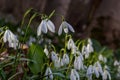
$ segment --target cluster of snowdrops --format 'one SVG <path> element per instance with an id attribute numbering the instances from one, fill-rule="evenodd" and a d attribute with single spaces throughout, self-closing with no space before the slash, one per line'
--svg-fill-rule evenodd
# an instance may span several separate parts
<path id="1" fill-rule="evenodd" d="M 86 80 L 92 80 L 96 79 L 105 80 L 111 80 L 111 76 L 110 71 L 111 71 L 108 65 L 107 64 L 108 60 L 107 59 L 102 53 L 98 54 L 95 49 L 94 49 L 92 40 L 90 38 L 82 40 L 78 40 L 74 41 L 73 37 L 72 39 L 72 33 L 73 35 L 75 31 L 71 25 L 64 19 L 62 19 L 62 22 L 59 28 L 58 32 L 55 31 L 55 26 L 53 22 L 49 19 L 54 15 L 54 12 L 52 12 L 49 16 L 45 15 L 41 15 L 42 17 L 42 19 L 37 29 L 37 33 L 36 34 L 37 38 L 31 38 L 30 36 L 30 40 L 28 42 L 29 44 L 26 42 L 24 43 L 30 46 L 35 46 L 33 47 L 28 47 L 32 50 L 29 50 L 30 54 L 30 58 L 29 55 L 26 59 L 28 68 L 30 73 L 27 74 L 39 75 L 35 77 L 35 78 L 43 80 L 45 79 L 49 80 L 63 80 L 61 79 L 68 80 L 81 80 L 79 79 Z M 20 56 L 22 52 L 23 51 L 19 51 L 19 47 L 20 49 L 22 45 L 22 42 L 19 41 L 19 35 L 15 35 L 9 28 L 10 27 L 1 27 L 0 33 L 4 36 L 2 36 L 2 42 L 3 40 L 4 44 L 8 44 L 9 47 L 14 49 L 17 52 L 18 49 L 19 55 L 14 57 L 15 61 L 15 64 L 17 60 L 15 58 L 19 58 L 20 59 L 24 56 Z M 44 40 L 45 40 L 43 36 L 47 36 L 45 35 L 50 33 L 49 32 L 53 33 L 52 36 L 55 33 L 58 33 L 58 36 L 64 36 L 62 47 L 60 46 L 58 50 L 58 47 L 59 43 L 56 45 L 52 44 L 52 40 L 50 38 L 46 38 L 49 40 L 43 45 Z M 20 32 L 25 35 L 23 38 L 23 42 L 25 37 L 26 38 L 27 29 L 26 32 L 22 33 L 21 29 L 17 31 Z M 14 75 L 12 75 L 8 77 L 8 78 L 12 80 L 15 76 L 20 75 L 18 74 Z M 115 66 L 118 65 L 119 65 L 118 62 L 114 62 Z M 40 50 L 37 50 L 37 47 L 41 46 Z M 3 60 L 4 62 L 5 58 L 1 58 L 0 58 L 2 62 Z M 22 70 L 24 74 L 24 72 L 26 70 Z M 45 55 L 46 56 L 41 56 L 41 55 Z M 18 61 L 18 63 L 17 65 L 20 63 Z M 37 54 L 37 56 L 34 55 Z M 34 58 L 34 59 L 32 58 L 33 56 Z M 38 62 L 35 61 L 39 60 L 38 61 Z M 13 66 L 16 67 L 18 67 L 17 66 Z M 36 42 L 35 44 L 33 43 Z M 38 59 L 41 58 L 40 60 Z M 41 45 L 42 43 L 42 47 Z M 40 58 L 39 56 L 40 54 Z"/>

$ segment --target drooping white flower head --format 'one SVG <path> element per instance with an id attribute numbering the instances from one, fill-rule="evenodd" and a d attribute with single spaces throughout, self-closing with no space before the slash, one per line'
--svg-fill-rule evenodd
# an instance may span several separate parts
<path id="1" fill-rule="evenodd" d="M 82 55 L 85 55 L 85 59 L 87 59 L 88 58 L 90 54 L 87 47 L 84 45 L 82 48 Z"/>
<path id="2" fill-rule="evenodd" d="M 68 41 L 67 46 L 68 50 L 72 49 L 75 45 L 74 41 L 72 41 L 74 40 L 70 38 Z"/>
<path id="3" fill-rule="evenodd" d="M 75 69 L 71 69 L 70 80 L 80 80 L 80 77 L 78 73 Z"/>
<path id="4" fill-rule="evenodd" d="M 81 56 L 77 56 L 76 58 L 75 56 L 74 67 L 76 70 L 84 69 L 84 66 L 82 61 Z"/>
<path id="5" fill-rule="evenodd" d="M 93 68 L 94 74 L 95 74 L 98 79 L 100 75 L 99 73 L 98 68 L 98 66 L 97 68 L 94 64 Z"/>
<path id="6" fill-rule="evenodd" d="M 37 30 L 37 35 L 40 36 L 42 32 L 45 33 L 49 32 L 48 31 L 48 29 L 52 32 L 54 33 L 55 31 L 55 27 L 51 20 L 45 19 L 43 20 L 42 20 Z"/>
<path id="7" fill-rule="evenodd" d="M 48 79 L 53 80 L 53 75 L 51 70 L 50 67 L 47 67 L 45 74 L 47 80 Z"/>
<path id="8" fill-rule="evenodd" d="M 87 70 L 86 77 L 89 79 L 87 80 L 92 80 L 93 68 L 92 64 L 91 66 L 90 64 Z"/>
<path id="9" fill-rule="evenodd" d="M 104 56 L 100 54 L 98 58 L 99 60 L 104 62 L 105 64 L 107 61 L 106 57 L 104 57 Z"/>
<path id="10" fill-rule="evenodd" d="M 102 75 L 102 79 L 105 80 L 111 80 L 111 76 L 109 72 L 105 69 L 104 70 L 104 71 Z"/>
<path id="11" fill-rule="evenodd" d="M 49 58 L 49 52 L 46 46 L 44 49 L 44 53 L 46 54 L 47 58 Z"/>
<path id="12" fill-rule="evenodd" d="M 109 70 L 108 66 L 106 65 L 105 64 L 104 69 L 102 76 L 102 79 L 105 80 L 111 80 L 111 76 L 108 70 Z"/>
<path id="13" fill-rule="evenodd" d="M 85 48 L 87 48 L 87 52 L 90 53 L 94 51 L 92 45 L 88 44 L 87 43 L 87 47 Z"/>
<path id="14" fill-rule="evenodd" d="M 69 57 L 66 53 L 65 55 L 64 53 L 62 61 L 64 65 L 70 64 L 69 63 Z"/>
<path id="15" fill-rule="evenodd" d="M 68 33 L 69 29 L 71 32 L 75 32 L 73 28 L 70 24 L 65 21 L 64 20 L 60 26 L 59 30 L 58 31 L 58 35 L 61 35 L 62 34 L 62 30 L 64 30 L 65 33 Z"/>
<path id="16" fill-rule="evenodd" d="M 51 53 L 51 59 L 54 63 L 55 60 L 58 60 L 58 58 L 57 54 L 53 51 Z"/>
<path id="17" fill-rule="evenodd" d="M 114 66 L 119 66 L 120 64 L 117 59 L 116 61 L 115 59 L 114 64 Z"/>
<path id="18" fill-rule="evenodd" d="M 57 68 L 61 68 L 59 67 L 63 66 L 63 60 L 62 62 L 61 58 L 56 59 L 54 62 L 54 66 Z"/>
<path id="19" fill-rule="evenodd" d="M 9 30 L 6 30 L 3 36 L 3 40 L 5 43 L 8 42 L 10 48 L 11 47 L 15 49 L 17 48 L 18 44 L 18 40 L 16 36 Z"/>
<path id="20" fill-rule="evenodd" d="M 86 47 L 87 48 L 87 52 L 90 53 L 94 51 L 93 46 L 92 48 L 92 43 L 91 39 L 88 39 L 88 43 Z"/>
<path id="21" fill-rule="evenodd" d="M 98 58 L 100 61 L 103 61 L 103 56 L 100 54 Z"/>
<path id="22" fill-rule="evenodd" d="M 103 72 L 100 62 L 99 64 L 99 62 L 98 60 L 94 65 L 93 68 L 94 73 L 98 79 L 101 73 L 102 76 Z"/>

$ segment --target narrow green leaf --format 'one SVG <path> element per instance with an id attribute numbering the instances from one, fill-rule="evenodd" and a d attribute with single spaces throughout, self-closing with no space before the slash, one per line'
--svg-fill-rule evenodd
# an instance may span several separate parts
<path id="1" fill-rule="evenodd" d="M 54 9 L 51 14 L 50 14 L 48 18 L 50 19 L 53 15 L 54 15 L 55 11 Z"/>
<path id="2" fill-rule="evenodd" d="M 31 8 L 27 10 L 24 15 L 22 20 L 21 27 L 23 26 L 24 22 L 24 21 L 26 17 L 31 11 L 33 8 Z"/>

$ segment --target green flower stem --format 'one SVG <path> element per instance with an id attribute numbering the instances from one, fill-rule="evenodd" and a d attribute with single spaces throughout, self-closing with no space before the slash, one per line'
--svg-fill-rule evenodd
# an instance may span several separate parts
<path id="1" fill-rule="evenodd" d="M 27 26 L 27 30 L 26 28 L 24 39 L 23 37 L 23 42 L 24 42 L 28 32 L 28 30 L 32 21 L 37 15 L 37 13 L 33 14 L 29 21 L 28 25 Z"/>
<path id="2" fill-rule="evenodd" d="M 73 54 L 71 54 L 70 59 L 70 63 L 68 64 L 68 68 L 66 72 L 66 76 L 67 75 L 72 65 L 73 59 L 74 58 Z"/>

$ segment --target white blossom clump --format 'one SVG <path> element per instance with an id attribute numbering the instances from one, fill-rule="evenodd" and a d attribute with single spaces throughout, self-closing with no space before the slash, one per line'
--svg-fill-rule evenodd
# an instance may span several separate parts
<path id="1" fill-rule="evenodd" d="M 10 48 L 11 47 L 15 49 L 17 48 L 18 44 L 18 40 L 16 36 L 16 35 L 13 34 L 10 30 L 6 30 L 3 36 L 3 40 L 5 43 L 8 42 Z"/>
<path id="2" fill-rule="evenodd" d="M 55 27 L 52 21 L 47 19 L 43 19 L 45 20 L 42 20 L 37 30 L 37 35 L 40 36 L 42 32 L 45 33 L 49 32 L 48 31 L 48 29 L 52 32 L 54 33 L 55 31 Z"/>
<path id="3" fill-rule="evenodd" d="M 50 68 L 51 67 L 47 67 L 46 71 L 45 72 L 46 79 L 54 80 L 53 79 L 53 74 Z"/>
<path id="4" fill-rule="evenodd" d="M 68 33 L 69 29 L 71 32 L 75 32 L 73 28 L 70 24 L 65 21 L 63 21 L 60 26 L 59 30 L 58 31 L 58 35 L 61 35 L 62 34 L 62 30 L 64 30 L 65 33 Z"/>
<path id="5" fill-rule="evenodd" d="M 83 61 L 82 60 L 81 56 L 77 56 L 76 58 L 75 56 L 74 67 L 76 70 L 84 69 Z"/>

